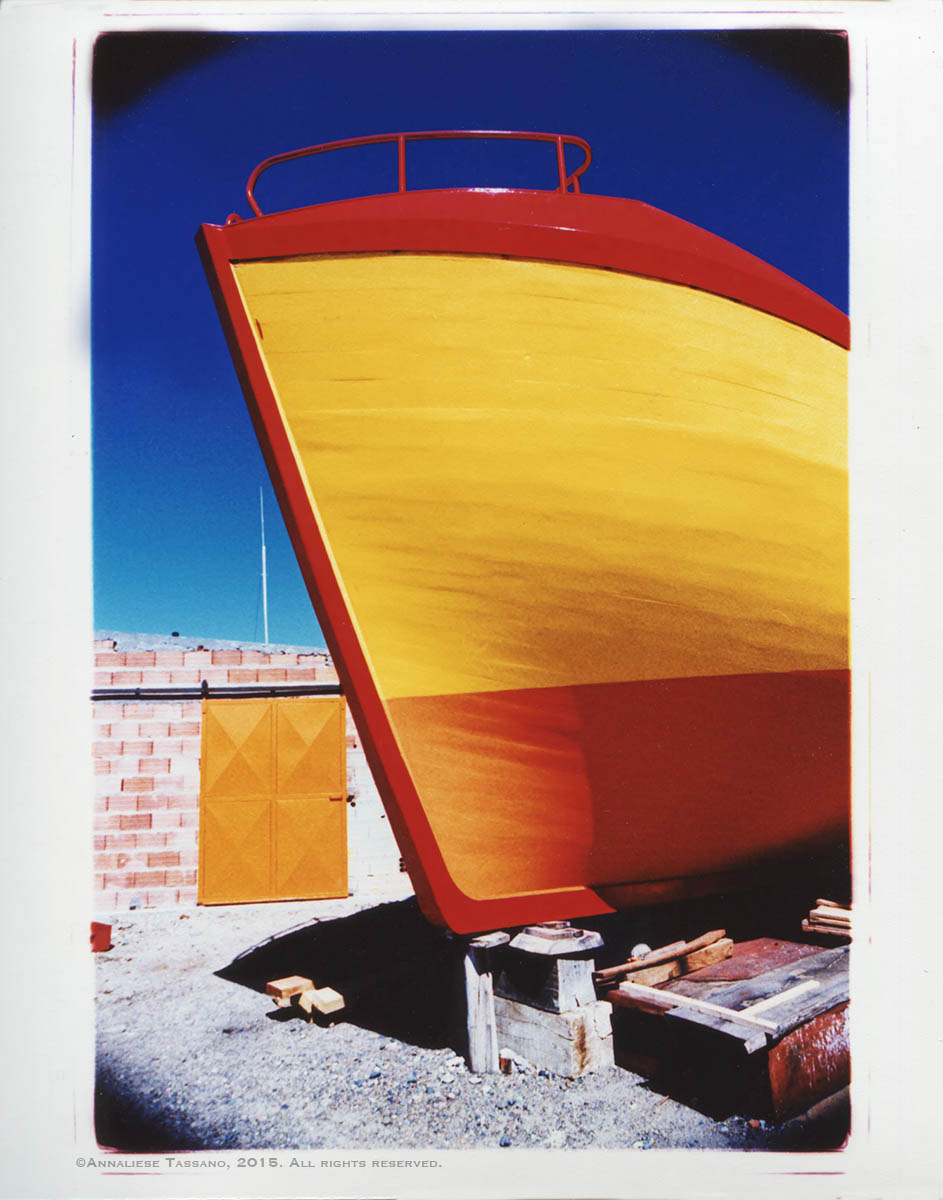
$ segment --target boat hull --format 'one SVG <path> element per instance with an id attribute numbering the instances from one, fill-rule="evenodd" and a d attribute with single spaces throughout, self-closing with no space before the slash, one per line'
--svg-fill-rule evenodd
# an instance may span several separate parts
<path id="1" fill-rule="evenodd" d="M 849 797 L 848 590 L 844 349 L 827 333 L 704 287 L 566 259 L 586 239 L 559 225 L 552 259 L 414 248 L 400 225 L 401 245 L 355 254 L 338 250 L 295 214 L 297 253 L 271 254 L 273 231 L 259 220 L 254 251 L 245 228 L 204 231 L 204 254 L 302 568 L 352 702 L 384 800 L 425 912 L 460 932 L 589 913 L 691 890 L 691 882 L 745 875 L 776 857 L 814 853 L 847 838 Z"/>

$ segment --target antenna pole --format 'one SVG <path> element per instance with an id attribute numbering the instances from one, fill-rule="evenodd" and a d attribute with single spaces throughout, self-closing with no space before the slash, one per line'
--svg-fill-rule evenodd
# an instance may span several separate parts
<path id="1" fill-rule="evenodd" d="M 262 588 L 264 640 L 265 645 L 269 645 L 267 590 L 266 554 L 264 526 L 264 510 L 262 486 L 259 490 L 260 499 L 261 545 Z"/>

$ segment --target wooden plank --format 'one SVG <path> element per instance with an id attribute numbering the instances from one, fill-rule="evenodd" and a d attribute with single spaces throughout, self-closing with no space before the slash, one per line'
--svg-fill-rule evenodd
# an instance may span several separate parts
<path id="1" fill-rule="evenodd" d="M 757 1017 L 745 1015 L 734 1009 L 679 993 L 646 986 L 627 981 L 619 985 L 619 991 L 624 995 L 645 1001 L 668 1010 L 675 1008 L 687 1009 L 719 1017 L 726 1021 L 746 1025 L 768 1032 L 775 1032 L 777 1027 L 776 1022 Z"/>
<path id="2" fill-rule="evenodd" d="M 793 942 L 770 938 L 758 938 L 734 944 L 732 956 L 716 964 L 700 968 L 690 978 L 699 982 L 718 981 L 737 981 L 751 978 L 821 952 L 821 947 L 802 942 Z"/>
<path id="3" fill-rule="evenodd" d="M 839 937 L 847 939 L 852 939 L 853 934 L 851 929 L 837 926 L 830 926 L 825 924 L 813 923 L 807 920 L 803 920 L 801 926 L 803 933 L 815 935 L 824 935 L 830 937 Z"/>
<path id="4" fill-rule="evenodd" d="M 306 997 L 314 1009 L 325 1015 L 338 1011 L 345 1007 L 344 996 L 331 987 L 323 987 L 321 988 L 308 990 L 299 997 L 299 1003 L 302 1004 L 302 997 Z"/>
<path id="5" fill-rule="evenodd" d="M 666 963 L 632 972 L 628 978 L 633 982 L 653 986 L 710 965 L 729 957 L 733 950 L 733 940 L 725 938 L 709 946 Z"/>
<path id="6" fill-rule="evenodd" d="M 744 1009 L 738 1010 L 742 1013 L 753 1014 L 780 1006 L 806 993 L 820 988 L 821 984 L 816 980 L 808 980 L 751 1005 Z"/>
<path id="7" fill-rule="evenodd" d="M 496 1026 L 492 966 L 492 951 L 500 942 L 494 943 L 486 938 L 473 940 L 467 947 L 464 962 L 466 1001 L 466 1018 L 469 1070 L 476 1074 L 495 1073 L 500 1069 Z M 504 941 L 509 940 L 508 934 L 504 934 Z"/>
<path id="8" fill-rule="evenodd" d="M 715 930 L 704 934 L 693 940 L 682 944 L 675 943 L 637 959 L 630 959 L 621 964 L 600 970 L 594 973 L 594 977 L 598 983 L 618 979 L 621 975 L 670 961 L 710 945 L 726 936 L 726 930 Z"/>
<path id="9" fill-rule="evenodd" d="M 266 993 L 277 999 L 288 999 L 314 987 L 313 981 L 305 977 L 297 976 L 291 976 L 270 981 L 266 985 Z"/>
<path id="10" fill-rule="evenodd" d="M 809 913 L 809 920 L 815 922 L 820 920 L 836 924 L 846 925 L 850 926 L 852 921 L 852 914 L 848 911 L 840 910 L 832 908 L 821 907 L 817 907 Z"/>

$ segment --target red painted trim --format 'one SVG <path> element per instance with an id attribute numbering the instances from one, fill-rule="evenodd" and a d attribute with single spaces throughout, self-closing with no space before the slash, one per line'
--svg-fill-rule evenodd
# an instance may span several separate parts
<path id="1" fill-rule="evenodd" d="M 502 255 L 601 267 L 682 284 L 741 302 L 807 329 L 842 346 L 849 347 L 849 318 L 808 288 L 749 253 L 686 221 L 634 200 L 594 195 L 551 192 L 472 190 L 445 190 L 398 193 L 333 202 L 238 222 L 225 227 L 225 251 L 231 260 L 286 257 L 305 254 L 403 251 Z"/>

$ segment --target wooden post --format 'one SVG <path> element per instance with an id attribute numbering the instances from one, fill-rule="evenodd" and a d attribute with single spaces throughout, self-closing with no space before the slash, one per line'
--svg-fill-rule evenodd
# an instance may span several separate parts
<path id="1" fill-rule="evenodd" d="M 501 930 L 472 939 L 467 945 L 464 963 L 467 1008 L 468 1062 L 470 1071 L 477 1074 L 499 1072 L 499 1065 L 492 968 L 492 950 L 510 941 L 510 935 Z"/>

